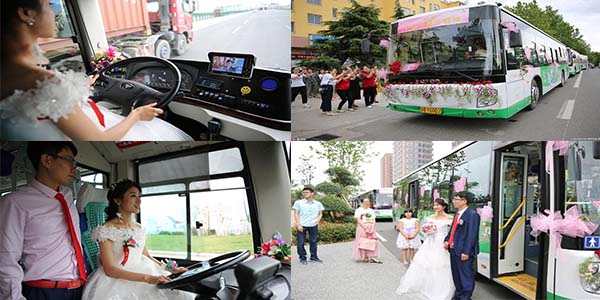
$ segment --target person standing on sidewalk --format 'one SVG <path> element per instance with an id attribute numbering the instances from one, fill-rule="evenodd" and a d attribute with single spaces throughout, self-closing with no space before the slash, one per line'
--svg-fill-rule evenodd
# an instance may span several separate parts
<path id="1" fill-rule="evenodd" d="M 331 116 L 336 114 L 332 112 L 332 108 L 331 99 L 332 101 L 334 87 L 336 83 L 335 80 L 335 76 L 337 75 L 337 71 L 334 67 L 329 74 L 328 72 L 322 76 L 320 84 L 321 88 L 321 94 L 322 100 L 321 107 L 322 113 Z"/>
<path id="2" fill-rule="evenodd" d="M 336 77 L 336 81 L 337 83 L 335 89 L 341 100 L 338 106 L 337 111 L 339 113 L 343 113 L 343 106 L 347 101 L 348 105 L 348 111 L 355 111 L 352 107 L 352 103 L 353 103 L 350 90 L 350 81 L 352 76 L 352 72 L 350 68 L 346 68 L 341 74 Z"/>
<path id="3" fill-rule="evenodd" d="M 361 79 L 360 77 L 361 71 L 358 65 L 353 70 L 353 76 L 351 79 L 350 88 L 352 100 L 352 108 L 355 109 L 358 107 L 354 103 L 355 100 L 360 100 L 361 98 Z"/>
<path id="4" fill-rule="evenodd" d="M 322 263 L 317 254 L 318 224 L 322 217 L 323 205 L 318 201 L 313 199 L 314 191 L 311 187 L 305 187 L 302 191 L 303 199 L 295 201 L 293 206 L 295 222 L 297 229 L 297 249 L 301 265 L 307 265 L 306 255 L 306 251 L 304 246 L 307 232 L 309 234 L 310 254 L 310 261 Z"/>
<path id="5" fill-rule="evenodd" d="M 479 245 L 478 236 L 480 221 L 480 216 L 473 210 L 468 208 L 468 203 L 473 200 L 473 194 L 469 192 L 463 191 L 455 194 L 453 201 L 454 207 L 458 210 L 453 219 L 451 230 L 445 238 L 444 248 L 449 250 L 452 275 L 455 287 L 454 299 L 463 300 L 470 300 L 474 289 L 475 281 L 475 274 L 473 271 L 473 262 L 479 253 Z"/>
<path id="6" fill-rule="evenodd" d="M 79 218 L 71 190 L 67 187 L 76 175 L 76 160 L 77 150 L 73 143 L 65 141 L 63 142 L 30 142 L 27 147 L 27 155 L 35 170 L 35 176 L 31 183 L 0 199 L 0 267 L 0 299 L 19 300 L 81 300 L 83 286 L 87 278 L 80 240 Z"/>
<path id="7" fill-rule="evenodd" d="M 309 98 L 316 98 L 318 94 L 319 82 L 319 78 L 316 72 L 313 73 L 313 70 L 309 68 L 307 71 L 307 75 L 305 83 L 307 87 L 307 93 Z"/>
<path id="8" fill-rule="evenodd" d="M 300 73 L 300 68 L 293 68 L 293 72 L 291 76 L 291 89 L 292 95 L 291 102 L 294 102 L 298 94 L 301 94 L 302 101 L 304 108 L 310 108 L 310 105 L 306 102 L 308 102 L 307 90 L 304 81 L 304 79 L 308 76 L 304 73 Z"/>
<path id="9" fill-rule="evenodd" d="M 376 88 L 377 84 L 376 83 L 376 75 L 375 70 L 371 70 L 366 66 L 364 66 L 361 75 L 363 91 L 364 98 L 365 104 L 368 108 L 372 108 L 372 104 L 375 102 Z"/>

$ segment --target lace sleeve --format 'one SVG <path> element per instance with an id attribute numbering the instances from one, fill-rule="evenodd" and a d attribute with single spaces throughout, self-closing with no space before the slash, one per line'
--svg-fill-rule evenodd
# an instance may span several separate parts
<path id="1" fill-rule="evenodd" d="M 34 121 L 40 118 L 44 118 L 48 117 L 55 122 L 60 118 L 67 118 L 70 113 L 82 102 L 87 100 L 89 96 L 89 80 L 84 73 L 79 73 L 71 70 L 64 73 L 56 72 L 54 77 L 44 79 L 36 82 L 36 88 L 25 91 L 20 90 L 16 90 L 14 94 L 1 102 L 3 102 L 0 106 L 4 110 L 3 114 L 13 114 L 23 116 Z"/>
<path id="2" fill-rule="evenodd" d="M 99 226 L 92 231 L 92 236 L 91 234 L 92 239 L 98 242 L 100 242 L 108 240 L 115 241 L 119 240 L 119 238 L 118 231 L 113 228 L 105 226 Z"/>

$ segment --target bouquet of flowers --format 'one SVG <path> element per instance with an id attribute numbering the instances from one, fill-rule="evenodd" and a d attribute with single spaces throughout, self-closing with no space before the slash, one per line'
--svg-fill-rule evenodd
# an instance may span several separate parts
<path id="1" fill-rule="evenodd" d="M 91 64 L 94 68 L 94 72 L 97 73 L 101 71 L 108 66 L 113 63 L 119 61 L 123 59 L 121 56 L 118 48 L 113 46 L 109 46 L 108 50 L 101 52 L 96 52 L 94 59 L 90 61 Z"/>
<path id="2" fill-rule="evenodd" d="M 123 259 L 121 263 L 122 266 L 125 266 L 129 256 L 129 248 L 136 247 L 138 247 L 137 242 L 133 237 L 131 237 L 128 239 L 123 241 L 123 249 L 124 255 Z"/>
<path id="3" fill-rule="evenodd" d="M 434 223 L 430 222 L 428 222 L 422 226 L 422 230 L 424 234 L 430 235 L 436 232 L 437 231 L 437 227 Z"/>
<path id="4" fill-rule="evenodd" d="M 266 256 L 279 260 L 283 262 L 287 262 L 291 261 L 291 247 L 287 244 L 278 236 L 274 236 L 272 240 L 262 244 L 260 251 L 255 257 Z"/>

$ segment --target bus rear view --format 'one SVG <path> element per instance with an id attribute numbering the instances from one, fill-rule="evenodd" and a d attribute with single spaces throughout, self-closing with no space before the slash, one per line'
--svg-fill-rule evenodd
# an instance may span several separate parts
<path id="1" fill-rule="evenodd" d="M 446 9 L 399 20 L 391 24 L 388 57 L 391 72 L 384 93 L 389 100 L 390 110 L 469 118 L 509 118 L 524 108 L 533 109 L 541 96 L 568 79 L 566 47 L 554 39 L 513 14 L 495 5 L 484 5 Z"/>

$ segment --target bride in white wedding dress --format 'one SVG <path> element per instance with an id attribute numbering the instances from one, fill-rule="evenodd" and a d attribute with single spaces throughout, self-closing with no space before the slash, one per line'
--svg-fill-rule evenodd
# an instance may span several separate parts
<path id="1" fill-rule="evenodd" d="M 166 275 L 167 271 L 161 268 L 161 263 L 149 254 L 145 244 L 145 238 L 144 229 L 131 217 L 139 212 L 140 201 L 140 185 L 130 180 L 123 180 L 111 186 L 108 193 L 109 205 L 106 210 L 109 221 L 93 230 L 92 238 L 100 242 L 100 257 L 101 265 L 89 278 L 84 287 L 82 300 L 193 300 L 195 296 L 190 293 L 175 290 L 159 289 L 154 285 L 171 281 Z M 181 273 L 187 271 L 187 268 L 177 267 L 170 269 L 171 273 Z"/>
<path id="2" fill-rule="evenodd" d="M 49 71 L 39 65 L 45 59 L 36 43 L 38 38 L 50 38 L 54 36 L 54 13 L 48 0 L 32 1 L 2 1 L 2 64 L 0 81 L 0 139 L 5 140 L 143 140 L 192 140 L 189 135 L 167 122 L 155 117 L 164 112 L 151 104 L 136 108 L 126 118 L 101 107 L 97 107 L 89 98 L 90 92 L 90 80 L 85 74 L 69 71 L 65 73 Z"/>
<path id="3" fill-rule="evenodd" d="M 439 198 L 434 201 L 433 207 L 435 214 L 426 218 L 423 223 L 422 227 L 434 224 L 436 229 L 433 233 L 427 235 L 423 243 L 416 254 L 413 261 L 405 274 L 402 278 L 396 293 L 403 296 L 402 299 L 417 299 L 436 300 L 451 299 L 455 289 L 452 277 L 449 252 L 443 248 L 445 238 L 452 222 L 452 217 L 446 214 L 444 210 L 448 205 L 444 199 Z"/>

